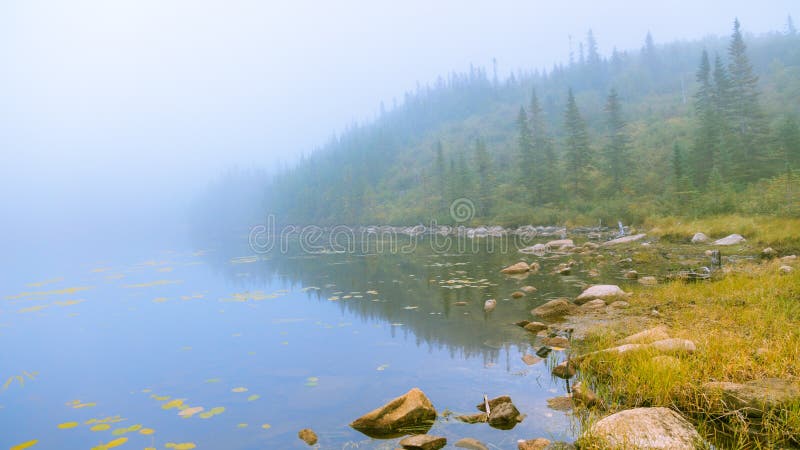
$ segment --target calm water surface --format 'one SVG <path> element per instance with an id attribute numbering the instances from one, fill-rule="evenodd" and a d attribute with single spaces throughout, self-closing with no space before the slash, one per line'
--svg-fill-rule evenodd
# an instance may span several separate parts
<path id="1" fill-rule="evenodd" d="M 85 449 L 126 440 L 119 448 L 168 448 L 168 444 L 192 443 L 199 449 L 278 449 L 307 448 L 297 437 L 297 430 L 311 426 L 319 435 L 319 448 L 397 448 L 397 440 L 373 440 L 347 427 L 353 419 L 416 386 L 424 390 L 441 415 L 430 433 L 446 436 L 451 444 L 463 437 L 476 437 L 494 448 L 516 448 L 516 440 L 540 437 L 570 440 L 575 429 L 567 415 L 547 408 L 545 399 L 566 393 L 564 381 L 552 379 L 544 362 L 528 366 L 520 358 L 537 344 L 529 334 L 512 324 L 549 298 L 580 292 L 579 278 L 550 276 L 547 271 L 565 258 L 540 259 L 544 270 L 523 280 L 501 276 L 498 270 L 521 256 L 480 251 L 463 254 L 440 254 L 421 248 L 411 254 L 254 254 L 239 240 L 227 244 L 188 245 L 180 249 L 109 249 L 100 257 L 84 257 L 79 253 L 9 263 L 1 281 L 0 326 L 0 424 L 0 449 L 37 439 L 36 449 Z M 471 414 L 484 396 L 509 395 L 527 418 L 511 431 L 496 430 L 485 424 L 465 424 L 440 417 L 445 410 Z M 509 294 L 525 284 L 540 290 L 517 301 Z M 497 310 L 486 315 L 481 307 L 486 298 L 498 298 Z M 178 413 L 198 407 L 204 410 L 186 418 Z"/>

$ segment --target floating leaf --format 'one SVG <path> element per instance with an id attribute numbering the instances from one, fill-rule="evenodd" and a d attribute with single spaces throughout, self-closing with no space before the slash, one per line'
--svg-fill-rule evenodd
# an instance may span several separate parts
<path id="1" fill-rule="evenodd" d="M 26 442 L 10 447 L 10 450 L 23 450 L 31 447 L 37 444 L 39 440 L 31 440 Z"/>
<path id="2" fill-rule="evenodd" d="M 61 429 L 69 429 L 74 428 L 78 426 L 78 423 L 76 422 L 65 422 L 67 423 L 62 423 L 58 425 L 58 428 Z"/>
<path id="3" fill-rule="evenodd" d="M 121 437 L 113 440 L 105 444 L 100 445 L 92 448 L 92 450 L 105 450 L 113 448 L 118 447 L 124 444 L 129 440 L 125 437 Z"/>
<path id="4" fill-rule="evenodd" d="M 69 406 L 75 409 L 85 408 L 89 407 L 93 407 L 97 404 L 93 402 L 83 403 L 79 400 L 74 400 L 71 402 L 67 403 L 67 406 Z"/>
<path id="5" fill-rule="evenodd" d="M 260 395 L 256 394 L 252 394 L 254 395 L 250 395 L 247 399 L 247 401 L 251 402 L 259 399 L 260 397 Z"/>
<path id="6" fill-rule="evenodd" d="M 248 389 L 244 387 L 237 387 L 232 389 L 232 392 L 237 393 L 239 393 L 246 392 Z"/>
<path id="7" fill-rule="evenodd" d="M 143 429 L 139 430 L 139 433 L 143 435 L 151 435 L 155 433 L 155 431 L 154 429 L 146 428 L 141 428 Z"/>
<path id="8" fill-rule="evenodd" d="M 190 442 L 184 443 L 174 443 L 170 442 L 165 444 L 165 448 L 170 448 L 176 450 L 191 450 L 197 447 L 195 444 Z"/>
<path id="9" fill-rule="evenodd" d="M 271 427 L 271 425 L 269 424 L 264 424 L 260 427 L 266 430 L 270 429 Z"/>
<path id="10" fill-rule="evenodd" d="M 37 312 L 42 310 L 48 307 L 48 305 L 36 305 L 34 306 L 28 307 L 18 310 L 18 313 L 24 313 Z"/>
<path id="11" fill-rule="evenodd" d="M 46 291 L 26 292 L 21 293 L 13 296 L 4 297 L 9 300 L 14 300 L 26 297 L 37 296 L 61 295 L 66 294 L 73 294 L 80 291 L 91 289 L 91 287 L 87 286 L 83 286 L 79 287 L 73 287 L 57 290 Z"/>
<path id="12" fill-rule="evenodd" d="M 58 278 L 53 278 L 46 280 L 27 284 L 26 286 L 29 287 L 41 287 L 48 284 L 51 284 L 63 281 L 64 277 L 56 277 Z"/>
<path id="13" fill-rule="evenodd" d="M 226 408 L 222 407 L 215 407 L 208 411 L 204 412 L 198 416 L 203 419 L 208 419 L 216 415 L 218 415 L 224 412 Z"/>
<path id="14" fill-rule="evenodd" d="M 318 384 L 319 378 L 317 377 L 309 377 L 306 382 L 305 385 L 309 387 L 316 387 Z"/>
<path id="15" fill-rule="evenodd" d="M 136 284 L 132 284 L 123 286 L 125 288 L 131 289 L 132 288 L 143 288 L 159 286 L 166 285 L 174 284 L 178 284 L 184 282 L 181 280 L 157 280 L 155 281 L 149 282 Z"/>
<path id="16" fill-rule="evenodd" d="M 174 399 L 162 405 L 162 409 L 167 410 L 177 408 L 179 408 L 184 405 L 184 400 L 186 399 Z"/>
<path id="17" fill-rule="evenodd" d="M 221 381 L 221 379 L 217 378 L 212 378 L 214 379 L 209 379 L 205 380 L 205 383 L 217 383 Z"/>
<path id="18" fill-rule="evenodd" d="M 375 369 L 378 371 L 383 371 L 390 366 L 387 364 L 382 364 Z"/>
<path id="19" fill-rule="evenodd" d="M 63 306 L 71 306 L 85 302 L 85 300 L 81 299 L 79 300 L 73 300 L 57 301 L 53 302 L 53 305 L 65 307 Z"/>
<path id="20" fill-rule="evenodd" d="M 96 432 L 109 430 L 111 428 L 109 424 L 104 423 L 100 423 L 100 424 L 95 425 L 90 428 L 91 431 Z"/>
<path id="21" fill-rule="evenodd" d="M 248 424 L 246 423 L 239 423 L 238 425 L 237 423 L 237 428 L 244 428 L 248 427 Z"/>
<path id="22" fill-rule="evenodd" d="M 191 417 L 194 415 L 203 411 L 205 409 L 201 406 L 196 406 L 198 407 L 192 407 L 181 410 L 178 414 L 179 416 L 189 418 L 187 417 Z"/>
<path id="23" fill-rule="evenodd" d="M 159 396 L 154 394 L 150 396 L 157 401 L 161 402 L 169 400 L 172 397 L 168 396 Z"/>

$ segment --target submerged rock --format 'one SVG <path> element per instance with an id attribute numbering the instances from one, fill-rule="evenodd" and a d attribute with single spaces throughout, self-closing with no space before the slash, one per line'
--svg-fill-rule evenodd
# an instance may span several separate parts
<path id="1" fill-rule="evenodd" d="M 703 390 L 717 410 L 728 411 L 738 410 L 751 417 L 761 417 L 766 411 L 782 408 L 787 408 L 791 405 L 800 402 L 800 387 L 790 381 L 776 378 L 769 378 L 760 380 L 754 380 L 742 384 L 729 382 L 710 382 L 703 385 Z"/>
<path id="2" fill-rule="evenodd" d="M 533 293 L 537 291 L 537 288 L 533 286 L 527 285 L 522 287 L 521 286 L 520 290 L 526 293 Z"/>
<path id="3" fill-rule="evenodd" d="M 462 415 L 456 416 L 456 419 L 462 422 L 471 424 L 478 423 L 483 423 L 488 421 L 488 418 L 485 412 L 483 413 L 479 413 L 468 415 Z"/>
<path id="4" fill-rule="evenodd" d="M 527 365 L 532 365 L 536 364 L 541 361 L 542 361 L 542 359 L 529 354 L 524 354 L 521 359 Z"/>
<path id="5" fill-rule="evenodd" d="M 577 306 L 565 298 L 559 298 L 550 301 L 533 309 L 531 312 L 534 315 L 541 317 L 552 317 L 561 316 L 575 312 L 577 310 Z"/>
<path id="6" fill-rule="evenodd" d="M 549 327 L 547 325 L 541 322 L 528 322 L 523 328 L 528 331 L 533 333 L 537 333 L 540 331 L 545 330 Z"/>
<path id="7" fill-rule="evenodd" d="M 664 407 L 638 408 L 622 411 L 606 417 L 593 424 L 586 435 L 593 442 L 601 443 L 613 448 L 638 449 L 646 449 L 693 450 L 701 444 L 701 437 L 690 423 L 676 412 Z"/>
<path id="8" fill-rule="evenodd" d="M 562 336 L 553 336 L 551 337 L 547 337 L 542 340 L 543 344 L 550 347 L 569 348 L 570 346 L 570 341 L 566 338 Z"/>
<path id="9" fill-rule="evenodd" d="M 576 372 L 576 367 L 574 363 L 570 361 L 564 361 L 552 368 L 552 375 L 564 379 L 569 379 L 575 376 Z"/>
<path id="10" fill-rule="evenodd" d="M 511 294 L 512 299 L 513 298 L 516 299 L 521 298 L 525 296 L 525 293 L 521 291 L 516 291 Z"/>
<path id="11" fill-rule="evenodd" d="M 447 442 L 446 438 L 432 435 L 423 434 L 421 435 L 415 435 L 402 439 L 399 443 L 404 449 L 411 450 L 437 450 L 443 448 Z"/>
<path id="12" fill-rule="evenodd" d="M 572 398 L 577 402 L 584 405 L 588 408 L 592 408 L 601 405 L 601 401 L 599 397 L 591 389 L 587 387 L 582 383 L 578 381 L 572 388 Z"/>
<path id="13" fill-rule="evenodd" d="M 747 240 L 739 234 L 733 234 L 717 240 L 712 243 L 714 245 L 726 246 L 739 244 Z"/>
<path id="14" fill-rule="evenodd" d="M 543 450 L 547 448 L 551 444 L 550 440 L 543 438 L 539 438 L 531 440 L 518 440 L 518 450 Z"/>
<path id="15" fill-rule="evenodd" d="M 304 441 L 307 445 L 312 446 L 318 442 L 318 438 L 316 434 L 313 430 L 307 428 L 299 431 L 298 434 L 298 438 Z"/>
<path id="16" fill-rule="evenodd" d="M 454 444 L 455 447 L 468 449 L 469 450 L 488 450 L 488 447 L 480 441 L 476 439 L 472 438 L 462 438 Z"/>
<path id="17" fill-rule="evenodd" d="M 404 435 L 406 430 L 412 429 L 417 431 L 430 429 L 436 417 L 436 411 L 430 401 L 420 389 L 414 388 L 405 394 L 392 400 L 387 404 L 368 413 L 352 422 L 349 426 L 371 437 L 384 437 Z"/>
<path id="18" fill-rule="evenodd" d="M 530 271 L 530 266 L 526 263 L 522 261 L 507 267 L 501 270 L 502 273 L 507 274 L 519 274 L 524 273 Z"/>
<path id="19" fill-rule="evenodd" d="M 616 285 L 595 285 L 586 289 L 576 298 L 575 303 L 582 304 L 594 299 L 602 299 L 604 300 L 617 298 L 622 299 L 627 298 L 628 294 Z"/>

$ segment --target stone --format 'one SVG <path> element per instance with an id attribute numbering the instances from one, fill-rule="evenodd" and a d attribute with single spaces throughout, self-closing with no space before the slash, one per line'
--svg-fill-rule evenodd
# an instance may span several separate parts
<path id="1" fill-rule="evenodd" d="M 584 290 L 576 299 L 574 303 L 581 304 L 594 299 L 622 299 L 627 298 L 627 293 L 622 290 L 618 285 L 594 285 Z"/>
<path id="2" fill-rule="evenodd" d="M 515 325 L 523 328 L 532 322 L 528 321 L 529 320 L 522 320 L 514 323 Z"/>
<path id="3" fill-rule="evenodd" d="M 569 411 L 573 409 L 573 400 L 571 395 L 567 395 L 565 396 L 561 396 L 550 398 L 546 401 L 548 408 L 558 411 L 565 412 Z"/>
<path id="4" fill-rule="evenodd" d="M 784 274 L 790 274 L 793 270 L 794 269 L 790 266 L 784 265 L 779 267 L 779 273 Z"/>
<path id="5" fill-rule="evenodd" d="M 568 348 L 570 347 L 570 343 L 568 339 L 562 336 L 555 336 L 551 337 L 545 337 L 542 341 L 543 344 L 550 347 Z"/>
<path id="6" fill-rule="evenodd" d="M 484 306 L 484 311 L 489 312 L 495 309 L 497 303 L 495 299 L 489 299 L 485 301 Z"/>
<path id="7" fill-rule="evenodd" d="M 762 250 L 761 255 L 764 258 L 769 259 L 773 258 L 777 256 L 777 252 L 772 248 L 771 247 L 767 247 Z"/>
<path id="8" fill-rule="evenodd" d="M 547 325 L 541 322 L 529 322 L 528 324 L 524 326 L 524 329 L 530 332 L 534 333 L 538 333 L 540 331 L 545 330 L 549 327 Z"/>
<path id="9" fill-rule="evenodd" d="M 564 379 L 569 379 L 575 376 L 576 372 L 575 364 L 570 361 L 564 361 L 552 368 L 552 375 Z"/>
<path id="10" fill-rule="evenodd" d="M 399 443 L 404 449 L 411 450 L 437 450 L 442 448 L 446 445 L 447 441 L 444 437 L 422 434 L 420 435 L 415 435 L 404 438 Z"/>
<path id="11" fill-rule="evenodd" d="M 488 422 L 490 426 L 501 429 L 510 429 L 512 428 L 523 419 L 520 413 L 513 403 L 509 401 L 510 402 L 501 403 L 493 407 L 488 415 Z"/>
<path id="12" fill-rule="evenodd" d="M 376 409 L 355 420 L 349 426 L 371 437 L 383 437 L 398 436 L 407 433 L 403 431 L 410 429 L 417 431 L 423 428 L 427 431 L 432 425 L 437 415 L 436 411 L 430 401 L 420 389 L 414 388 L 405 394 L 392 400 L 383 406 Z"/>
<path id="13" fill-rule="evenodd" d="M 638 272 L 635 270 L 629 270 L 624 274 L 624 278 L 629 279 L 637 279 L 638 277 Z"/>
<path id="14" fill-rule="evenodd" d="M 739 234 L 732 234 L 725 237 L 717 240 L 712 243 L 712 245 L 725 246 L 734 245 L 742 243 L 747 240 Z"/>
<path id="15" fill-rule="evenodd" d="M 488 421 L 487 415 L 485 413 L 480 413 L 468 415 L 464 415 L 456 416 L 456 419 L 462 422 L 471 424 L 478 423 L 483 423 Z"/>
<path id="16" fill-rule="evenodd" d="M 521 286 L 520 290 L 526 293 L 533 293 L 537 291 L 537 288 L 533 286 L 527 285 L 522 287 Z"/>
<path id="17" fill-rule="evenodd" d="M 542 346 L 542 347 L 537 348 L 535 353 L 538 357 L 545 358 L 550 354 L 552 350 L 551 348 L 546 346 Z"/>
<path id="18" fill-rule="evenodd" d="M 658 283 L 656 278 L 652 276 L 646 276 L 638 279 L 638 283 L 646 286 L 650 286 L 657 285 Z"/>
<path id="19" fill-rule="evenodd" d="M 550 440 L 543 438 L 538 438 L 531 440 L 521 440 L 517 441 L 518 446 L 518 450 L 543 450 L 551 444 Z"/>
<path id="20" fill-rule="evenodd" d="M 561 316 L 575 312 L 577 310 L 577 306 L 565 298 L 559 298 L 550 301 L 533 309 L 531 313 L 536 316 L 543 317 L 554 317 Z"/>
<path id="21" fill-rule="evenodd" d="M 797 255 L 789 255 L 780 258 L 780 261 L 785 263 L 789 263 L 793 262 L 797 260 Z"/>
<path id="22" fill-rule="evenodd" d="M 695 429 L 687 420 L 671 409 L 660 407 L 647 407 L 625 410 L 608 416 L 600 420 L 590 427 L 588 435 L 592 442 L 601 443 L 611 448 L 646 449 L 693 450 L 702 444 L 702 439 Z"/>
<path id="23" fill-rule="evenodd" d="M 516 291 L 511 294 L 511 296 L 512 298 L 517 299 L 524 297 L 525 295 L 526 294 L 521 291 Z"/>
<path id="24" fill-rule="evenodd" d="M 540 270 L 540 265 L 538 262 L 534 262 L 530 264 L 529 269 L 532 272 L 536 272 Z"/>
<path id="25" fill-rule="evenodd" d="M 546 245 L 539 243 L 541 244 L 536 244 L 532 246 L 527 247 L 517 250 L 521 253 L 539 255 L 543 255 L 547 253 L 548 249 Z"/>
<path id="26" fill-rule="evenodd" d="M 693 341 L 677 338 L 670 338 L 653 342 L 649 345 L 655 349 L 662 352 L 675 353 L 683 353 L 690 354 L 696 352 L 696 347 Z"/>
<path id="27" fill-rule="evenodd" d="M 530 271 L 530 266 L 526 263 L 522 261 L 507 267 L 501 270 L 502 273 L 507 274 L 519 274 L 524 273 Z"/>
<path id="28" fill-rule="evenodd" d="M 585 386 L 583 382 L 577 382 L 572 388 L 572 398 L 577 402 L 582 404 L 588 408 L 592 408 L 601 405 L 601 401 L 599 397 L 589 388 Z"/>
<path id="29" fill-rule="evenodd" d="M 627 302 L 622 300 L 612 302 L 609 306 L 610 308 L 615 309 L 625 309 L 629 307 L 631 305 Z"/>
<path id="30" fill-rule="evenodd" d="M 318 443 L 318 438 L 316 434 L 313 430 L 307 428 L 299 431 L 298 434 L 298 438 L 304 441 L 307 445 L 312 446 Z"/>
<path id="31" fill-rule="evenodd" d="M 703 390 L 716 408 L 725 411 L 739 410 L 751 417 L 761 417 L 766 411 L 789 407 L 800 402 L 800 387 L 791 381 L 777 378 L 767 378 L 747 382 L 742 384 L 729 382 L 710 382 L 703 385 Z"/>
<path id="32" fill-rule="evenodd" d="M 634 235 L 626 236 L 615 239 L 602 243 L 602 246 L 609 246 L 628 243 L 636 241 L 644 238 L 647 234 L 636 234 Z"/>
<path id="33" fill-rule="evenodd" d="M 527 365 L 533 365 L 543 360 L 541 358 L 528 354 L 526 354 L 522 356 L 522 361 Z"/>
<path id="34" fill-rule="evenodd" d="M 476 439 L 472 438 L 462 438 L 454 444 L 455 447 L 468 449 L 469 450 L 488 450 L 488 447 L 480 441 Z"/>
<path id="35" fill-rule="evenodd" d="M 503 403 L 512 403 L 510 396 L 504 395 L 488 400 L 489 406 L 490 411 L 495 408 L 499 405 Z M 475 406 L 479 410 L 486 413 L 485 402 L 480 403 Z"/>
<path id="36" fill-rule="evenodd" d="M 606 305 L 605 301 L 601 299 L 595 299 L 590 301 L 589 301 L 580 306 L 581 310 L 587 311 L 603 309 Z"/>
<path id="37" fill-rule="evenodd" d="M 705 234 L 701 232 L 696 232 L 691 239 L 691 243 L 694 244 L 701 244 L 706 243 L 710 241 L 710 238 Z"/>
<path id="38" fill-rule="evenodd" d="M 621 344 L 631 344 L 635 343 L 644 344 L 666 339 L 670 339 L 666 326 L 661 325 L 653 328 L 647 329 L 629 336 L 620 341 Z"/>
<path id="39" fill-rule="evenodd" d="M 598 351 L 592 353 L 613 353 L 622 354 L 627 353 L 633 351 L 640 350 L 648 348 L 648 344 L 624 344 L 618 346 Z"/>
<path id="40" fill-rule="evenodd" d="M 574 246 L 574 243 L 572 239 L 561 239 L 559 240 L 554 240 L 550 241 L 545 244 L 547 247 L 554 248 L 560 248 L 566 246 L 570 246 L 570 247 Z"/>
<path id="41" fill-rule="evenodd" d="M 570 275 L 572 270 L 570 265 L 565 264 L 561 264 L 555 269 L 554 273 L 560 275 Z"/>
<path id="42" fill-rule="evenodd" d="M 456 301 L 458 302 L 454 302 L 454 306 L 466 306 L 468 303 L 464 301 Z"/>

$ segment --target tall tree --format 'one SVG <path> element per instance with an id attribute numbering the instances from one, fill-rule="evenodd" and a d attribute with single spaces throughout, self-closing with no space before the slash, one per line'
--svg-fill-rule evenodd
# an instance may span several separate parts
<path id="1" fill-rule="evenodd" d="M 475 142 L 475 164 L 478 180 L 476 199 L 478 201 L 477 210 L 478 216 L 484 217 L 489 215 L 491 195 L 494 184 L 492 169 L 492 162 L 491 157 L 487 150 L 486 146 L 482 139 L 478 137 Z"/>
<path id="2" fill-rule="evenodd" d="M 535 163 L 533 155 L 533 148 L 531 131 L 529 126 L 528 117 L 524 107 L 520 107 L 517 121 L 518 133 L 518 148 L 519 160 L 517 172 L 517 181 L 523 188 L 525 192 L 524 196 L 529 203 L 534 199 L 533 192 L 535 188 L 535 178 L 534 173 Z"/>
<path id="3" fill-rule="evenodd" d="M 731 105 L 733 100 L 732 95 L 730 78 L 721 57 L 715 54 L 713 75 L 712 112 L 710 125 L 713 129 L 714 140 L 713 145 L 713 164 L 718 170 L 722 177 L 731 178 L 734 174 L 734 155 L 732 149 L 737 143 L 733 142 L 736 133 L 732 133 Z"/>
<path id="4" fill-rule="evenodd" d="M 586 63 L 591 67 L 597 67 L 600 65 L 601 61 L 596 40 L 591 29 L 587 33 L 587 56 Z"/>
<path id="5" fill-rule="evenodd" d="M 604 110 L 606 114 L 607 136 L 607 142 L 604 151 L 604 161 L 607 174 L 611 179 L 611 183 L 610 187 L 614 193 L 621 190 L 625 179 L 628 173 L 629 165 L 628 151 L 629 141 L 628 137 L 624 130 L 625 124 L 622 115 L 621 105 L 617 91 L 612 88 L 607 98 Z"/>
<path id="6" fill-rule="evenodd" d="M 777 131 L 778 157 L 788 170 L 793 170 L 800 169 L 800 125 L 795 115 L 787 115 L 783 120 Z"/>
<path id="7" fill-rule="evenodd" d="M 590 169 L 591 157 L 588 132 L 578 107 L 571 87 L 568 91 L 567 105 L 564 116 L 565 144 L 564 153 L 566 173 L 566 177 L 574 190 L 573 195 L 582 196 L 588 194 L 587 183 L 586 179 Z"/>
<path id="8" fill-rule="evenodd" d="M 435 182 L 438 190 L 437 194 L 440 199 L 440 207 L 444 207 L 446 202 L 446 184 L 446 169 L 443 148 L 441 140 L 438 140 L 436 144 L 435 175 Z"/>
<path id="9" fill-rule="evenodd" d="M 791 15 L 787 15 L 786 30 L 786 31 L 788 35 L 793 36 L 797 34 L 797 31 L 793 21 L 793 19 Z"/>
<path id="10" fill-rule="evenodd" d="M 757 169 L 759 161 L 763 161 L 762 144 L 766 129 L 766 124 L 759 103 L 758 77 L 754 73 L 752 66 L 746 54 L 746 46 L 743 39 L 738 19 L 736 18 L 728 50 L 729 57 L 730 97 L 730 114 L 733 138 L 731 147 L 733 159 L 734 179 L 741 181 L 751 181 L 762 175 Z"/>
<path id="11" fill-rule="evenodd" d="M 530 127 L 532 135 L 532 151 L 534 164 L 535 188 L 535 202 L 540 204 L 555 201 L 557 197 L 559 180 L 558 164 L 552 140 L 548 133 L 543 110 L 539 103 L 535 88 L 532 92 L 530 108 Z"/>
<path id="12" fill-rule="evenodd" d="M 714 88 L 711 72 L 711 67 L 707 51 L 703 49 L 700 65 L 696 73 L 696 78 L 698 85 L 698 89 L 694 96 L 695 102 L 695 110 L 698 124 L 694 139 L 694 147 L 690 158 L 691 166 L 691 176 L 695 185 L 701 187 L 706 185 L 709 172 L 714 164 L 715 150 L 718 144 L 718 135 L 715 121 Z"/>

